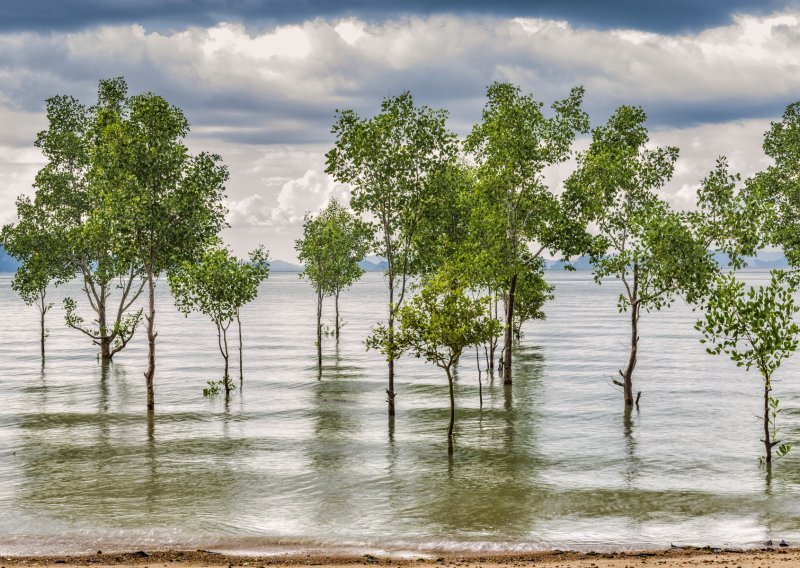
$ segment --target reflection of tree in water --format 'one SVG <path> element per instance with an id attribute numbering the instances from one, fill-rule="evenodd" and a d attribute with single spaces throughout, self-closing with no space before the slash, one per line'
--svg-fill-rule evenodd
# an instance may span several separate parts
<path id="1" fill-rule="evenodd" d="M 310 404 L 308 411 L 313 422 L 313 430 L 307 438 L 306 454 L 313 469 L 313 478 L 316 488 L 310 488 L 315 498 L 314 526 L 321 528 L 334 528 L 341 523 L 343 513 L 352 510 L 350 503 L 362 489 L 353 473 L 358 470 L 363 448 L 359 448 L 359 434 L 363 428 L 358 403 L 364 389 L 362 369 L 341 359 L 337 342 L 333 351 L 323 352 L 322 366 L 319 370 L 319 380 L 313 383 Z"/>
<path id="2" fill-rule="evenodd" d="M 414 410 L 408 420 L 416 428 L 397 474 L 397 492 L 405 496 L 404 507 L 396 514 L 413 520 L 417 527 L 434 537 L 441 535 L 460 536 L 478 531 L 488 531 L 509 538 L 515 538 L 528 534 L 536 520 L 546 509 L 546 491 L 535 481 L 543 463 L 536 450 L 536 434 L 539 417 L 534 409 L 541 381 L 543 363 L 540 351 L 534 347 L 521 346 L 514 355 L 514 385 L 503 386 L 502 381 L 494 381 L 484 395 L 484 408 L 480 409 L 475 366 L 463 365 L 457 385 L 456 447 L 452 460 L 448 460 L 445 434 L 449 414 L 446 379 L 434 386 L 428 385 L 417 394 L 426 394 L 429 403 L 424 407 Z"/>
<path id="3" fill-rule="evenodd" d="M 23 476 L 16 497 L 20 508 L 45 517 L 67 522 L 77 519 L 81 526 L 94 526 L 103 529 L 123 528 L 128 529 L 162 527 L 174 529 L 198 526 L 198 519 L 224 519 L 215 523 L 217 529 L 223 527 L 239 507 L 237 501 L 245 498 L 259 485 L 236 467 L 251 455 L 247 442 L 219 430 L 218 417 L 161 409 L 153 418 L 145 414 L 142 400 L 128 400 L 124 366 L 117 362 L 98 366 L 94 380 L 86 383 L 85 389 L 95 388 L 95 393 L 82 392 L 83 403 L 24 415 L 19 426 L 20 442 L 17 454 Z"/>
<path id="4" fill-rule="evenodd" d="M 623 417 L 623 431 L 625 443 L 626 457 L 626 463 L 623 475 L 626 485 L 628 489 L 634 489 L 638 480 L 642 466 L 641 460 L 638 456 L 636 452 L 637 441 L 634 435 L 634 412 L 638 413 L 638 408 L 634 411 L 633 406 L 625 406 Z"/>
<path id="5" fill-rule="evenodd" d="M 777 543 L 782 539 L 787 539 L 794 547 L 800 539 L 800 504 L 796 497 L 800 484 L 800 409 L 788 401 L 781 400 L 781 405 L 787 404 L 781 415 L 780 434 L 781 439 L 794 442 L 794 447 L 788 454 L 774 462 L 771 468 L 764 465 L 761 472 L 763 476 L 765 501 L 763 519 L 766 535 Z M 789 534 L 795 535 L 790 538 Z"/>

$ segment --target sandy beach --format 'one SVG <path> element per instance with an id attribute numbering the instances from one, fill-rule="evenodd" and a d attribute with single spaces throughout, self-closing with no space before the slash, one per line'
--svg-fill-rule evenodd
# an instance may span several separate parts
<path id="1" fill-rule="evenodd" d="M 786 568 L 800 568 L 800 548 L 775 548 L 749 549 L 676 548 L 664 550 L 598 553 L 551 551 L 520 555 L 452 555 L 422 558 L 399 558 L 368 555 L 354 556 L 299 555 L 248 556 L 231 555 L 205 551 L 178 551 L 105 553 L 77 556 L 50 556 L 0 557 L 0 568 L 31 566 L 46 568 L 60 568 L 66 565 L 99 568 L 127 566 L 139 568 L 209 568 L 221 566 L 253 568 L 307 566 L 334 567 L 338 568 L 371 565 L 428 568 L 500 568 L 519 567 L 535 564 L 556 568 L 615 568 L 709 566 L 728 566 L 736 568 L 780 566 Z"/>

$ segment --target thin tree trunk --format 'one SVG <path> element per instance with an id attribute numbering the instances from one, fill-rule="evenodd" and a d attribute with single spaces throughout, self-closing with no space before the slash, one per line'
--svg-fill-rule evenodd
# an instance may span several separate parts
<path id="1" fill-rule="evenodd" d="M 450 417 L 448 431 L 448 454 L 453 454 L 453 436 L 455 417 L 455 407 L 454 390 L 453 379 L 450 368 L 448 365 L 445 369 L 447 375 L 449 387 L 450 407 Z"/>
<path id="2" fill-rule="evenodd" d="M 632 380 L 632 376 L 637 362 L 638 342 L 639 340 L 638 331 L 639 307 L 638 298 L 632 303 L 631 310 L 631 345 L 628 363 L 624 372 L 622 372 L 624 397 L 624 402 L 625 406 L 633 406 L 634 402 Z"/>
<path id="3" fill-rule="evenodd" d="M 512 370 L 511 366 L 512 360 L 512 344 L 513 322 L 516 282 L 517 284 L 517 275 L 513 274 L 509 288 L 507 305 L 506 310 L 506 320 L 503 355 L 503 381 L 505 385 L 512 384 Z"/>
<path id="4" fill-rule="evenodd" d="M 630 351 L 629 360 L 624 372 L 620 371 L 623 381 L 623 385 L 624 403 L 626 407 L 633 406 L 634 402 L 632 380 L 632 376 L 637 363 L 638 341 L 639 341 L 638 328 L 638 324 L 640 313 L 640 300 L 638 296 L 638 262 L 634 261 L 633 266 L 633 276 L 632 289 L 628 287 L 627 281 L 623 280 L 627 289 L 630 306 L 631 344 Z"/>
<path id="5" fill-rule="evenodd" d="M 394 322 L 395 313 L 394 300 L 394 283 L 393 278 L 389 278 L 389 290 L 390 294 L 389 301 L 388 333 L 389 337 L 389 346 L 390 352 L 388 358 L 388 364 L 389 376 L 388 380 L 389 384 L 386 391 L 387 395 L 388 411 L 389 416 L 395 416 L 395 398 L 396 394 L 394 388 Z"/>
<path id="6" fill-rule="evenodd" d="M 317 292 L 317 342 L 318 368 L 321 369 L 322 367 L 322 326 L 321 322 L 323 298 L 322 291 L 321 287 Z"/>
<path id="7" fill-rule="evenodd" d="M 499 337 L 495 335 L 490 341 L 490 373 L 493 379 L 494 372 L 496 368 L 496 354 Z M 499 299 L 495 293 L 494 304 L 494 317 L 497 321 L 499 318 Z"/>
<path id="8" fill-rule="evenodd" d="M 335 294 L 335 337 L 338 342 L 340 334 L 340 328 L 339 305 L 339 293 L 338 289 Z"/>
<path id="9" fill-rule="evenodd" d="M 222 327 L 223 348 L 224 348 L 223 354 L 224 362 L 224 383 L 226 399 L 230 396 L 230 391 L 229 366 L 229 357 L 227 337 L 227 327 Z"/>
<path id="10" fill-rule="evenodd" d="M 238 330 L 239 348 L 239 364 L 240 378 L 240 382 L 243 381 L 243 352 L 242 329 L 240 315 L 237 309 L 236 317 Z"/>
<path id="11" fill-rule="evenodd" d="M 765 452 L 766 456 L 766 463 L 769 465 L 772 461 L 772 448 L 774 444 L 771 441 L 769 429 L 769 397 L 771 390 L 770 380 L 766 379 L 764 387 L 764 415 L 763 419 Z"/>
<path id="12" fill-rule="evenodd" d="M 46 293 L 43 291 L 40 296 L 41 303 L 39 311 L 40 311 L 40 343 L 41 357 L 42 365 L 44 365 L 45 359 L 45 347 L 46 335 L 45 318 L 47 310 L 46 299 Z"/>
<path id="13" fill-rule="evenodd" d="M 154 413 L 154 387 L 153 389 L 155 366 L 155 350 L 157 334 L 154 327 L 155 311 L 155 297 L 154 274 L 152 262 L 148 264 L 146 271 L 147 273 L 149 303 L 148 312 L 146 316 L 147 324 L 148 350 L 148 367 L 145 373 L 147 396 L 147 409 L 148 413 Z"/>
<path id="14" fill-rule="evenodd" d="M 482 409 L 483 402 L 482 389 L 482 379 L 480 362 L 479 351 L 477 344 L 476 346 L 476 361 L 478 372 L 479 397 L 480 407 Z"/>

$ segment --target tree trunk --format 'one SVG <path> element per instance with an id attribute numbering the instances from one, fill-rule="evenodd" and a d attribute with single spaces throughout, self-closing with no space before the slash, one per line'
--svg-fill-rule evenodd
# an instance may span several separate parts
<path id="1" fill-rule="evenodd" d="M 111 352 L 112 337 L 103 335 L 100 339 L 100 351 L 101 361 L 106 362 L 112 361 L 113 356 Z"/>
<path id="2" fill-rule="evenodd" d="M 45 319 L 46 313 L 48 308 L 46 304 L 46 297 L 43 292 L 41 295 L 40 318 L 40 341 L 41 359 L 42 365 L 44 365 L 45 359 L 45 350 L 46 334 Z"/>
<path id="3" fill-rule="evenodd" d="M 317 341 L 318 369 L 322 369 L 322 350 L 321 346 L 322 342 L 322 326 L 321 322 L 322 310 L 323 297 L 321 287 L 317 292 Z"/>
<path id="4" fill-rule="evenodd" d="M 236 317 L 238 330 L 239 348 L 239 364 L 240 378 L 240 382 L 243 381 L 243 349 L 242 332 L 242 328 L 239 313 L 237 309 Z"/>
<path id="5" fill-rule="evenodd" d="M 100 339 L 100 351 L 101 361 L 108 362 L 112 360 L 111 347 L 114 337 L 108 333 L 106 308 L 107 292 L 107 284 L 100 284 L 100 293 L 97 297 L 97 304 L 98 324 Z"/>
<path id="6" fill-rule="evenodd" d="M 229 397 L 231 388 L 230 380 L 229 375 L 229 357 L 227 337 L 227 328 L 223 327 L 222 328 L 223 347 L 224 369 L 224 375 L 223 379 L 224 383 L 226 399 Z"/>
<path id="7" fill-rule="evenodd" d="M 394 388 L 394 322 L 395 313 L 394 300 L 394 283 L 392 277 L 389 280 L 389 290 L 390 294 L 389 303 L 388 331 L 389 339 L 388 372 L 389 371 L 387 394 L 388 413 L 391 417 L 395 416 L 395 398 L 396 394 Z"/>
<path id="8" fill-rule="evenodd" d="M 155 309 L 155 297 L 154 274 L 152 263 L 149 263 L 146 269 L 147 275 L 149 301 L 148 312 L 146 316 L 147 324 L 148 350 L 148 367 L 145 373 L 147 396 L 147 409 L 148 413 L 154 413 L 154 387 L 153 389 L 155 366 L 155 347 L 157 334 L 154 329 Z"/>
<path id="9" fill-rule="evenodd" d="M 478 373 L 479 398 L 480 408 L 482 409 L 483 402 L 482 389 L 482 376 L 480 363 L 479 350 L 476 344 L 476 361 Z"/>
<path id="10" fill-rule="evenodd" d="M 771 390 L 771 385 L 769 379 L 766 379 L 764 387 L 764 414 L 763 419 L 764 437 L 763 441 L 765 446 L 765 457 L 767 465 L 771 465 L 772 459 L 772 450 L 773 444 L 770 437 L 769 424 L 769 397 Z"/>
<path id="11" fill-rule="evenodd" d="M 629 359 L 625 372 L 621 372 L 623 380 L 624 402 L 625 406 L 633 406 L 634 402 L 632 382 L 632 375 L 637 362 L 637 356 L 639 336 L 638 335 L 639 303 L 638 299 L 634 299 L 630 307 L 631 312 L 630 316 L 631 322 L 631 345 Z"/>
<path id="12" fill-rule="evenodd" d="M 512 342 L 513 320 L 515 297 L 515 292 L 517 280 L 517 275 L 513 274 L 509 288 L 507 305 L 506 310 L 506 322 L 504 338 L 503 359 L 503 381 L 505 385 L 512 384 L 512 370 L 511 366 L 512 360 Z"/>
<path id="13" fill-rule="evenodd" d="M 335 337 L 338 342 L 340 334 L 340 329 L 339 306 L 339 291 L 337 290 L 335 294 Z"/>
<path id="14" fill-rule="evenodd" d="M 450 407 L 450 417 L 448 431 L 448 454 L 453 455 L 453 436 L 455 417 L 455 407 L 454 390 L 453 379 L 450 368 L 448 365 L 445 369 L 447 375 L 449 387 Z"/>

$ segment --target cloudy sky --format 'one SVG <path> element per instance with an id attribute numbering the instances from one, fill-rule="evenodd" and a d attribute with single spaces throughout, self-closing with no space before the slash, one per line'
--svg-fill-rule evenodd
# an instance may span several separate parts
<path id="1" fill-rule="evenodd" d="M 680 146 L 681 155 L 675 177 L 665 191 L 675 207 L 690 207 L 697 184 L 721 153 L 728 156 L 733 168 L 748 176 L 767 164 L 760 147 L 763 133 L 789 103 L 800 99 L 800 2 L 771 0 L 507 0 L 429 1 L 311 0 L 4 0 L 0 5 L 0 223 L 13 221 L 15 196 L 31 192 L 31 181 L 44 160 L 32 144 L 37 132 L 45 127 L 44 99 L 57 94 L 71 94 L 91 105 L 99 79 L 124 75 L 132 93 L 153 90 L 184 110 L 193 128 L 187 141 L 193 151 L 208 150 L 221 154 L 229 168 L 227 242 L 240 254 L 262 241 L 275 257 L 294 261 L 293 241 L 300 236 L 303 212 L 318 210 L 333 195 L 344 197 L 348 191 L 324 174 L 324 154 L 334 141 L 329 132 L 336 109 L 352 108 L 364 116 L 374 114 L 382 98 L 410 89 L 418 103 L 450 110 L 450 127 L 463 136 L 480 117 L 486 87 L 493 81 L 512 81 L 545 102 L 566 96 L 572 86 L 583 85 L 587 89 L 586 106 L 594 124 L 601 124 L 618 104 L 641 104 L 648 113 L 653 142 Z M 555 186 L 568 174 L 568 166 L 550 173 Z"/>

